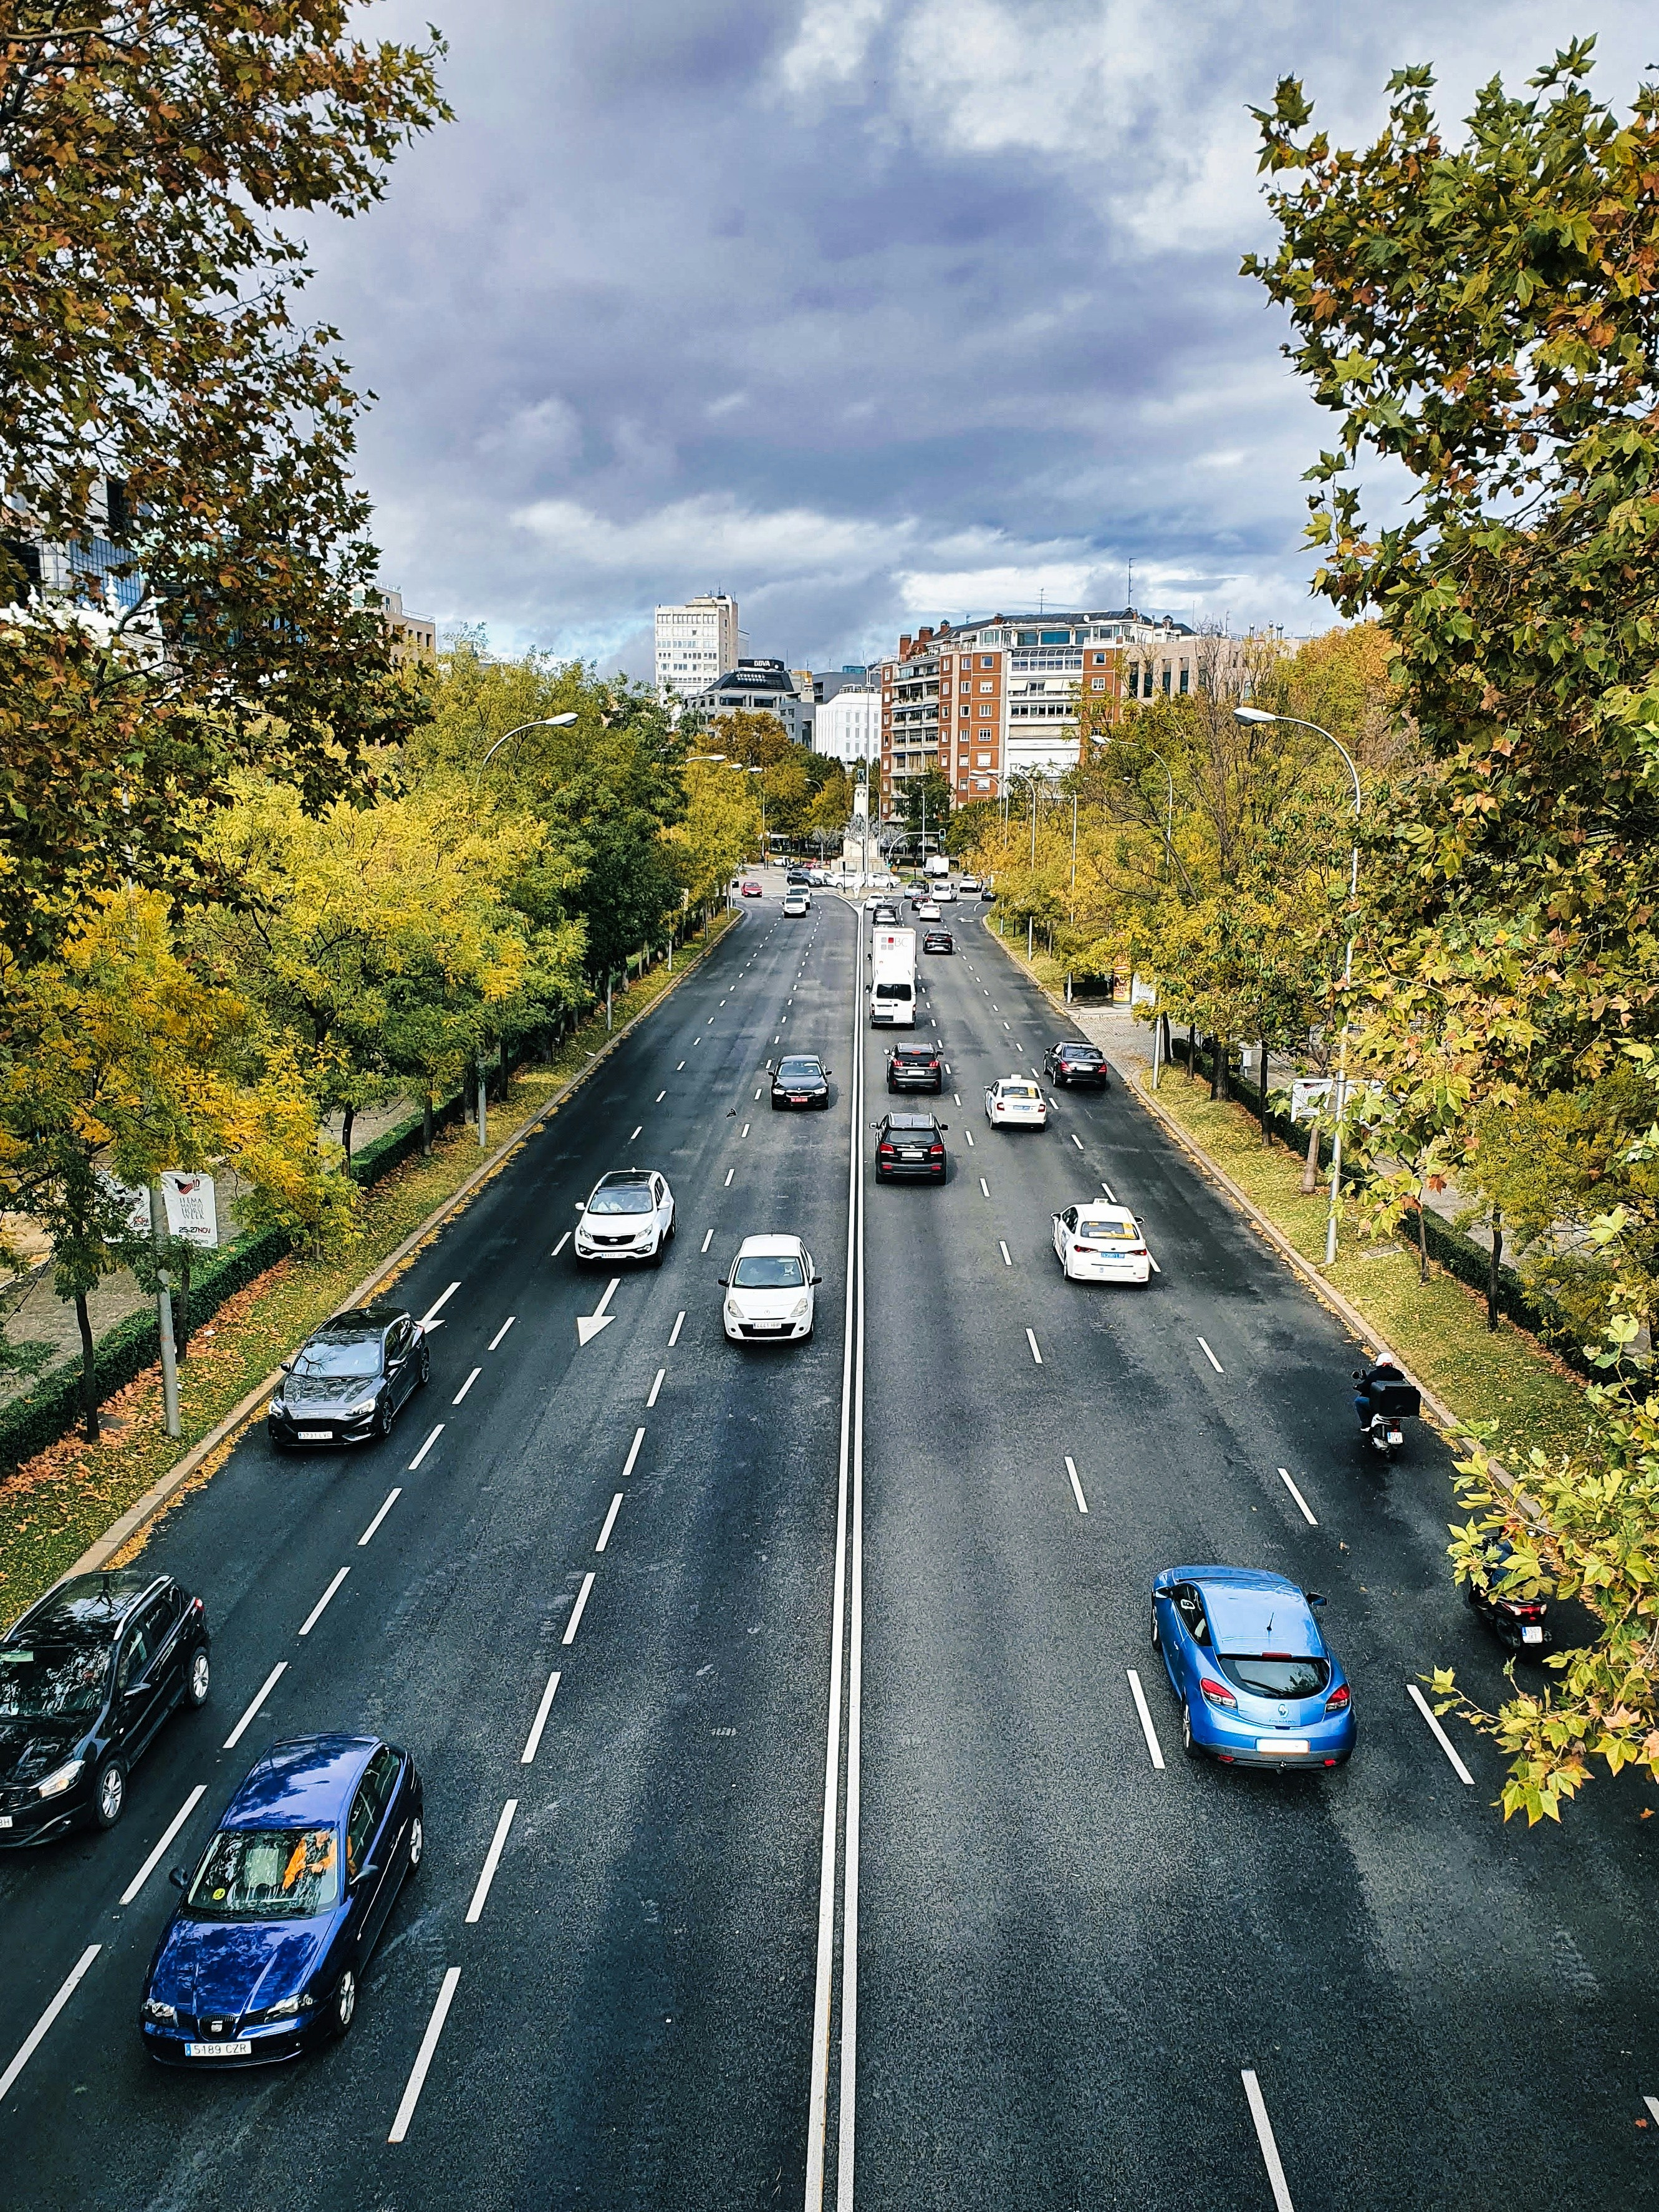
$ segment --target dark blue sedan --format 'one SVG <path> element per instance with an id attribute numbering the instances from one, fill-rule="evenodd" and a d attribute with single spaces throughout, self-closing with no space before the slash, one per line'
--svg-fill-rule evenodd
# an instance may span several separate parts
<path id="1" fill-rule="evenodd" d="M 1313 1609 L 1326 1601 L 1275 1573 L 1217 1565 L 1172 1567 L 1158 1577 L 1152 1589 L 1151 1632 L 1182 1707 L 1183 1742 L 1189 1755 L 1212 1755 L 1224 1763 L 1279 1768 L 1342 1764 L 1354 1747 L 1356 1723 L 1351 1688 L 1319 1628 Z"/>
<path id="2" fill-rule="evenodd" d="M 405 1876 L 418 1869 L 423 1851 L 422 1784 L 409 1754 L 374 1737 L 329 1735 L 278 1744 L 265 1753 L 238 1790 L 193 1874 L 173 1874 L 185 1895 L 160 1940 L 147 1976 L 139 2018 L 146 2046 L 155 2060 L 184 2066 L 245 2065 L 282 2061 L 350 2027 L 366 1964 Z"/>

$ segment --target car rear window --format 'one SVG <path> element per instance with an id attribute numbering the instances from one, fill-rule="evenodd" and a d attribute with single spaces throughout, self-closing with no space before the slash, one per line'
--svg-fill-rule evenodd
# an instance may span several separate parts
<path id="1" fill-rule="evenodd" d="M 1106 1240 L 1112 1239 L 1139 1242 L 1139 1232 L 1133 1219 L 1121 1216 L 1098 1216 L 1079 1219 L 1077 1232 L 1079 1236 Z"/>
<path id="2" fill-rule="evenodd" d="M 1217 1654 L 1218 1664 L 1238 1688 L 1280 1699 L 1316 1697 L 1324 1690 L 1331 1674 L 1327 1661 L 1307 1656 L 1291 1656 L 1231 1654 Z"/>
<path id="3" fill-rule="evenodd" d="M 907 982 L 878 982 L 875 988 L 875 997 L 879 1000 L 909 1002 L 913 995 L 911 985 Z"/>
<path id="4" fill-rule="evenodd" d="M 1039 1094 L 1035 1086 L 1026 1084 L 1004 1083 L 1001 1088 L 1003 1096 L 1009 1098 L 1022 1099 L 1036 1098 Z"/>

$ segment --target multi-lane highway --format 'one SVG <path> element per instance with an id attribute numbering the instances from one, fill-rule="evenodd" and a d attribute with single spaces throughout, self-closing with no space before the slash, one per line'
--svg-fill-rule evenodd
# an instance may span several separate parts
<path id="1" fill-rule="evenodd" d="M 1354 1346 L 1122 1091 L 1059 1094 L 1045 1133 L 992 1132 L 980 1103 L 988 1079 L 1038 1066 L 1057 1018 L 960 908 L 957 956 L 926 961 L 923 1030 L 941 1042 L 952 1174 L 944 1188 L 869 1184 L 885 1042 L 862 1024 L 858 915 L 835 897 L 787 921 L 772 891 L 417 1260 L 396 1295 L 437 1321 L 433 1380 L 388 1439 L 347 1456 L 273 1458 L 258 1432 L 157 1530 L 143 1556 L 205 1595 L 216 1637 L 210 1705 L 173 1722 L 139 1768 L 118 1829 L 0 1862 L 0 2136 L 8 2206 L 271 2207 L 951 2207 L 1578 2206 L 1642 2200 L 1659 2162 L 1659 2060 L 1649 2004 L 1651 1849 L 1635 1793 L 1598 1786 L 1558 1833 L 1501 1827 L 1492 1747 L 1456 1729 L 1443 1749 L 1407 1686 L 1446 1661 L 1496 1695 L 1498 1663 L 1447 1583 L 1445 1452 L 1425 1433 L 1391 1469 L 1357 1461 L 1346 1385 Z M 185 1864 L 264 1741 L 343 1726 L 408 1744 L 426 1778 L 428 1855 L 392 1916 L 345 2041 L 279 2071 L 182 2078 L 148 2065 L 136 2025 L 143 1972 Z M 1164 1565 L 1213 1559 L 1270 1565 L 1329 1595 L 1325 1622 L 1357 1686 L 1360 1746 L 1346 1771 L 1303 1777 L 1228 1771 L 1182 1759 L 1177 1707 L 1146 1638 L 1147 1584 Z M 811 1344 L 740 1350 L 720 1335 L 719 1274 L 743 1235 L 799 1232 L 824 1276 Z M 655 1165 L 676 1191 L 678 1236 L 664 1267 L 623 1274 L 585 1345 L 611 1279 L 572 1266 L 574 1206 L 610 1166 Z M 1051 1254 L 1049 1216 L 1104 1187 L 1139 1214 L 1160 1270 L 1145 1291 L 1064 1284 Z M 820 1051 L 835 1073 L 829 1115 L 772 1115 L 765 1071 L 788 1048 Z"/>

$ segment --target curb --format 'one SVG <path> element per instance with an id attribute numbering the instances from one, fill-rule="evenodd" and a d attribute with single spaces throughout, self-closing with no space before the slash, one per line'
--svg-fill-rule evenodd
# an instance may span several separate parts
<path id="1" fill-rule="evenodd" d="M 616 1048 L 666 1001 L 690 974 L 728 939 L 729 928 L 688 963 L 646 1007 L 613 1033 L 585 1066 L 570 1078 L 383 1260 L 348 1295 L 341 1309 L 362 1304 L 389 1281 L 407 1258 L 465 1201 L 532 1134 L 590 1078 Z M 283 1379 L 281 1366 L 270 1371 L 56 1579 L 59 1583 L 77 1574 L 96 1571 L 137 1535 L 260 1407 Z"/>

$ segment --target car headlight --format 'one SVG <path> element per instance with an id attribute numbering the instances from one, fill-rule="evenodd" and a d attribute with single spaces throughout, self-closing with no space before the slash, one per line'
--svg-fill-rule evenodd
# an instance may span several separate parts
<path id="1" fill-rule="evenodd" d="M 173 2005 L 152 1998 L 146 1998 L 142 2006 L 142 2016 L 149 2020 L 165 2022 L 176 2022 L 177 2010 Z"/>
<path id="2" fill-rule="evenodd" d="M 796 1304 L 792 1310 L 791 1318 L 798 1321 L 805 1318 L 810 1310 L 810 1299 L 803 1296 Z"/>
<path id="3" fill-rule="evenodd" d="M 267 2017 L 272 2018 L 293 2016 L 303 2009 L 313 2008 L 315 2000 L 309 1993 L 293 1995 L 282 1999 L 266 2008 Z"/>
<path id="4" fill-rule="evenodd" d="M 272 1398 L 269 1404 L 268 1411 L 270 1415 L 279 1418 L 285 1417 L 288 1410 L 283 1400 L 279 1396 Z"/>
<path id="5" fill-rule="evenodd" d="M 71 1787 L 82 1773 L 84 1763 L 83 1759 L 77 1757 L 62 1765 L 46 1777 L 37 1785 L 38 1794 L 44 1798 L 50 1798 L 63 1794 Z"/>
<path id="6" fill-rule="evenodd" d="M 370 1397 L 349 1408 L 345 1419 L 351 1419 L 366 1417 L 374 1412 L 377 1402 L 377 1397 Z"/>
<path id="7" fill-rule="evenodd" d="M 729 1298 L 725 1302 L 725 1311 L 727 1317 L 734 1321 L 742 1320 L 742 1309 L 737 1302 Z"/>

